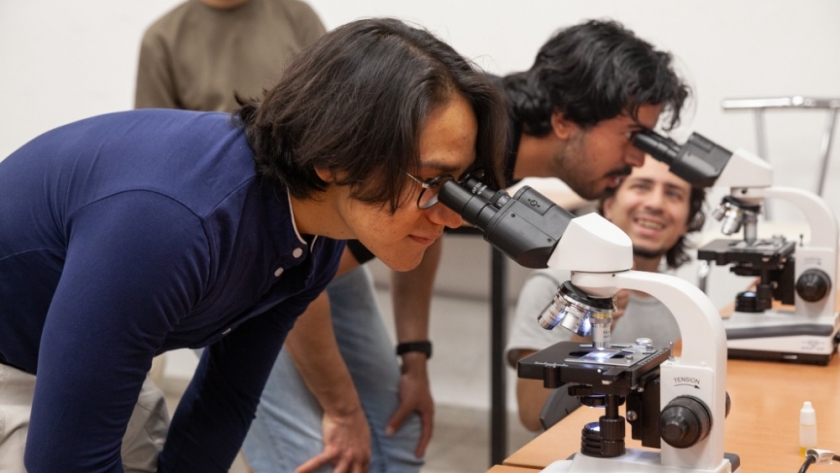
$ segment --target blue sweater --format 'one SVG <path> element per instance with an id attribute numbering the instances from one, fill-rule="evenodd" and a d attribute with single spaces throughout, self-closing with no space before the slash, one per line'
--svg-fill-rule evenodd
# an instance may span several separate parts
<path id="1" fill-rule="evenodd" d="M 241 130 L 224 114 L 161 110 L 141 110 L 94 117 L 50 131 L 27 144 L 0 163 L 0 362 L 38 375 L 25 459 L 29 472 L 121 472 L 121 438 L 154 355 L 184 347 L 210 347 L 175 414 L 160 461 L 160 471 L 201 472 L 227 471 L 245 436 L 272 365 L 295 319 L 333 277 L 344 242 L 297 234 L 285 189 L 265 184 L 256 174 L 252 153 Z"/>

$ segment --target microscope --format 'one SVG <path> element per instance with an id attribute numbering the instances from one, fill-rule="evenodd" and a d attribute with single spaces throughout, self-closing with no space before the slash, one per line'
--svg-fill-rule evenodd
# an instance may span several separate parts
<path id="1" fill-rule="evenodd" d="M 737 275 L 757 277 L 756 289 L 737 293 L 734 312 L 725 322 L 729 357 L 734 358 L 781 361 L 824 365 L 829 362 L 838 344 L 840 321 L 835 306 L 838 248 L 838 228 L 835 216 L 819 196 L 799 189 L 772 186 L 772 168 L 767 162 L 743 150 L 731 152 L 695 133 L 682 146 L 651 131 L 642 131 L 635 138 L 635 145 L 660 161 L 695 162 L 709 163 L 715 170 L 703 184 L 729 187 L 730 191 L 713 215 L 722 222 L 721 233 L 731 235 L 743 230 L 743 239 L 717 239 L 698 249 L 698 258 L 720 265 L 731 265 L 730 271 Z M 769 238 L 759 238 L 757 228 L 762 202 L 773 198 L 785 199 L 795 205 L 804 213 L 811 230 L 810 240 L 806 242 L 801 235 L 795 240 L 777 234 Z M 774 299 L 792 308 L 772 307 Z"/>
<path id="2" fill-rule="evenodd" d="M 482 230 L 485 239 L 521 265 L 530 268 L 557 268 L 571 271 L 571 280 L 561 285 L 552 301 L 537 319 L 546 329 L 561 325 L 580 334 L 593 336 L 593 344 L 562 342 L 521 360 L 518 369 L 520 377 L 542 379 L 547 388 L 565 385 L 586 404 L 605 407 L 605 415 L 582 428 L 581 451 L 570 460 L 557 461 L 544 471 L 594 472 L 737 472 L 741 464 L 736 455 L 724 455 L 723 444 L 727 399 L 726 390 L 726 337 L 720 314 L 705 294 L 692 284 L 669 275 L 632 270 L 632 243 L 626 233 L 596 213 L 576 217 L 529 187 L 523 187 L 512 196 L 503 191 L 494 191 L 473 177 L 459 181 L 451 180 L 442 185 L 438 201 L 460 214 L 469 223 Z M 676 357 L 669 347 L 656 348 L 642 339 L 628 344 L 613 344 L 610 338 L 614 294 L 620 289 L 640 290 L 657 298 L 673 312 L 684 339 L 681 355 Z M 625 401 L 633 438 L 641 439 L 643 445 L 660 451 L 625 448 L 625 418 L 619 415 L 619 406 Z"/>

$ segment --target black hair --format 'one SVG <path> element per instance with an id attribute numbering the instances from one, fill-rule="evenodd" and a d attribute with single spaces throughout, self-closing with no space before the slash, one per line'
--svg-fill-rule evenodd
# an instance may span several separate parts
<path id="1" fill-rule="evenodd" d="M 510 111 L 517 121 L 521 122 L 525 133 L 536 136 L 543 136 L 551 131 L 551 116 L 557 110 L 561 111 L 565 118 L 585 129 L 626 112 L 636 120 L 639 108 L 645 105 L 662 105 L 669 119 L 665 129 L 671 129 L 679 124 L 681 109 L 691 90 L 673 71 L 671 54 L 657 50 L 615 21 L 591 20 L 556 32 L 540 49 L 530 70 L 503 77 L 503 84 Z"/>
<path id="2" fill-rule="evenodd" d="M 675 244 L 666 253 L 666 262 L 670 268 L 674 269 L 691 260 L 685 249 L 689 246 L 686 240 L 686 234 L 701 231 L 705 223 L 705 212 L 703 209 L 706 196 L 706 189 L 692 186 L 689 200 L 688 229 L 685 235 L 681 236 Z"/>
<path id="3" fill-rule="evenodd" d="M 327 188 L 327 183 L 318 177 L 315 168 L 329 170 L 344 177 L 335 184 L 351 186 L 351 196 L 364 202 L 390 204 L 392 212 L 399 206 L 404 187 L 408 185 L 406 172 L 416 172 L 420 169 L 419 140 L 426 119 L 435 108 L 460 95 L 470 104 L 477 120 L 476 158 L 473 168 L 484 168 L 487 184 L 498 185 L 507 124 L 504 106 L 498 91 L 481 72 L 452 48 L 425 30 L 394 19 L 366 19 L 349 23 L 332 30 L 294 58 L 277 85 L 266 92 L 262 101 L 239 99 L 241 106 L 233 115 L 239 117 L 254 153 L 258 173 L 265 179 L 285 186 L 295 198 L 306 198 Z"/>

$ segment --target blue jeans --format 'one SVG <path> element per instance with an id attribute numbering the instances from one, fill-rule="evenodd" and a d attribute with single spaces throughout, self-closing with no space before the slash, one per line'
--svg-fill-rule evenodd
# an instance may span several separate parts
<path id="1" fill-rule="evenodd" d="M 375 298 L 371 276 L 366 267 L 362 266 L 334 280 L 327 288 L 331 305 L 333 324 L 340 351 L 348 367 L 359 395 L 370 427 L 372 452 L 370 472 L 418 473 L 424 459 L 413 456 L 421 434 L 421 421 L 416 413 L 408 417 L 400 429 L 393 436 L 385 436 L 386 424 L 399 405 L 398 388 L 400 372 L 393 344 L 387 332 Z M 307 388 L 287 353 L 283 351 L 276 362 L 260 401 L 255 419 L 243 445 L 246 460 L 255 473 L 288 473 L 323 450 L 323 442 L 321 429 L 322 409 Z M 332 466 L 320 469 L 319 473 L 332 471 Z"/>

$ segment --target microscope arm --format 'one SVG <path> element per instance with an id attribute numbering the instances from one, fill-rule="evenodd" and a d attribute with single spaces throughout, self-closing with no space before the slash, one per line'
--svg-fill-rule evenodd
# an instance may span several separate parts
<path id="1" fill-rule="evenodd" d="M 730 195 L 725 197 L 717 219 L 724 219 L 723 232 L 728 235 L 738 230 L 744 220 L 744 241 L 751 246 L 756 240 L 756 214 L 760 204 L 767 198 L 781 198 L 794 204 L 804 212 L 811 229 L 811 239 L 809 244 L 800 243 L 795 251 L 794 277 L 796 290 L 795 299 L 796 312 L 814 320 L 821 318 L 828 320 L 836 318 L 832 294 L 836 292 L 838 277 L 838 226 L 835 216 L 821 198 L 808 192 L 795 189 L 773 187 L 773 168 L 767 161 L 742 149 L 731 152 L 694 132 L 683 146 L 650 130 L 643 130 L 634 135 L 633 144 L 658 160 L 668 164 L 670 171 L 696 186 L 709 187 L 713 185 L 730 188 Z"/>
<path id="2" fill-rule="evenodd" d="M 812 232 L 811 239 L 811 245 L 821 247 L 836 248 L 838 240 L 838 232 L 836 220 L 834 215 L 823 199 L 813 193 L 794 188 L 772 187 L 773 173 L 771 165 L 758 157 L 746 151 L 738 149 L 733 153 L 715 185 L 730 187 L 732 197 L 741 200 L 754 203 L 759 203 L 768 198 L 778 198 L 792 203 L 804 213 Z"/>
<path id="3" fill-rule="evenodd" d="M 828 248 L 837 248 L 838 231 L 835 217 L 823 200 L 814 194 L 796 189 L 773 187 L 773 168 L 767 161 L 741 148 L 732 153 L 695 132 L 684 145 L 680 145 L 649 130 L 638 133 L 634 140 L 634 145 L 647 152 L 656 159 L 669 164 L 672 171 L 694 185 L 707 186 L 729 187 L 733 198 L 753 204 L 758 204 L 767 198 L 779 198 L 791 202 L 804 212 L 812 230 L 811 245 Z"/>
<path id="4" fill-rule="evenodd" d="M 725 417 L 726 339 L 722 321 L 709 298 L 693 285 L 673 276 L 632 271 L 632 242 L 624 232 L 601 216 L 590 214 L 576 218 L 552 204 L 538 193 L 525 187 L 512 197 L 501 191 L 493 192 L 475 180 L 460 183 L 451 180 L 444 184 L 439 195 L 440 202 L 462 215 L 466 220 L 484 231 L 485 239 L 524 266 L 568 269 L 572 271 L 571 285 L 588 295 L 598 298 L 611 297 L 620 288 L 643 291 L 662 301 L 674 314 L 682 334 L 683 348 L 681 356 L 660 365 L 660 407 L 664 410 L 676 403 L 689 402 L 699 405 L 698 409 L 705 410 L 710 420 L 709 433 L 690 448 L 676 448 L 667 444 L 661 447 L 661 464 L 670 471 L 680 467 L 693 471 L 720 471 L 727 462 L 723 456 L 724 421 Z"/>
<path id="5" fill-rule="evenodd" d="M 728 187 L 732 189 L 732 197 L 741 198 L 735 194 L 735 189 L 748 188 L 764 188 L 772 186 L 773 180 L 773 170 L 771 165 L 765 160 L 743 149 L 737 149 L 730 157 L 714 185 L 718 187 Z"/>
<path id="6" fill-rule="evenodd" d="M 710 433 L 704 440 L 691 449 L 679 449 L 663 443 L 662 448 L 662 465 L 700 470 L 716 471 L 723 457 L 724 421 L 726 414 L 726 368 L 727 350 L 725 329 L 718 312 L 705 294 L 692 284 L 675 277 L 657 273 L 634 271 L 626 271 L 612 274 L 573 272 L 571 282 L 585 292 L 597 292 L 603 288 L 617 288 L 641 291 L 650 294 L 662 302 L 674 315 L 682 335 L 683 346 L 681 356 L 663 363 L 660 367 L 661 392 L 660 407 L 663 411 L 675 398 L 686 396 L 701 400 L 707 408 L 712 420 Z"/>
<path id="7" fill-rule="evenodd" d="M 795 250 L 794 279 L 796 287 L 794 304 L 797 314 L 808 317 L 802 320 L 813 320 L 823 317 L 830 319 L 835 317 L 835 298 L 830 295 L 836 292 L 838 277 L 838 255 L 840 251 L 838 240 L 838 226 L 835 216 L 824 201 L 813 193 L 793 188 L 769 187 L 767 188 L 753 188 L 733 189 L 732 196 L 755 202 L 759 202 L 769 198 L 778 198 L 796 205 L 805 215 L 811 231 L 810 240 L 807 244 L 799 242 Z"/>
<path id="8" fill-rule="evenodd" d="M 836 249 L 838 244 L 838 228 L 835 216 L 824 200 L 810 192 L 795 188 L 783 187 L 769 187 L 756 189 L 744 189 L 746 195 L 763 199 L 776 198 L 792 203 L 803 212 L 811 230 L 810 246 Z"/>
<path id="9" fill-rule="evenodd" d="M 833 248 L 837 246 L 838 238 L 837 224 L 833 213 L 821 198 L 809 192 L 793 188 L 773 187 L 773 168 L 767 161 L 743 149 L 736 149 L 726 160 L 718 177 L 713 182 L 716 187 L 729 187 L 733 198 L 752 203 L 759 203 L 767 198 L 779 198 L 794 204 L 804 213 L 812 231 L 811 245 Z M 695 133 L 690 140 L 681 148 L 674 144 L 669 148 L 662 145 L 651 149 L 658 153 L 654 157 L 674 163 L 693 163 L 699 168 L 710 167 L 709 160 L 716 155 L 724 156 L 730 152 Z M 665 138 L 660 137 L 649 131 L 643 138 L 665 142 Z M 700 140 L 705 145 L 699 148 L 693 140 Z M 712 149 L 715 153 L 697 151 Z M 724 162 L 722 158 L 718 158 L 720 162 Z"/>
<path id="10" fill-rule="evenodd" d="M 675 317 L 682 335 L 683 345 L 680 360 L 686 363 L 701 366 L 709 366 L 725 372 L 727 354 L 725 329 L 719 313 L 709 298 L 699 288 L 684 280 L 673 276 L 650 272 L 636 271 L 625 271 L 612 274 L 590 273 L 574 271 L 571 280 L 576 287 L 587 292 L 598 293 L 603 287 L 641 291 L 652 295 L 666 306 Z M 710 345 L 715 345 L 715 350 L 708 349 Z"/>

